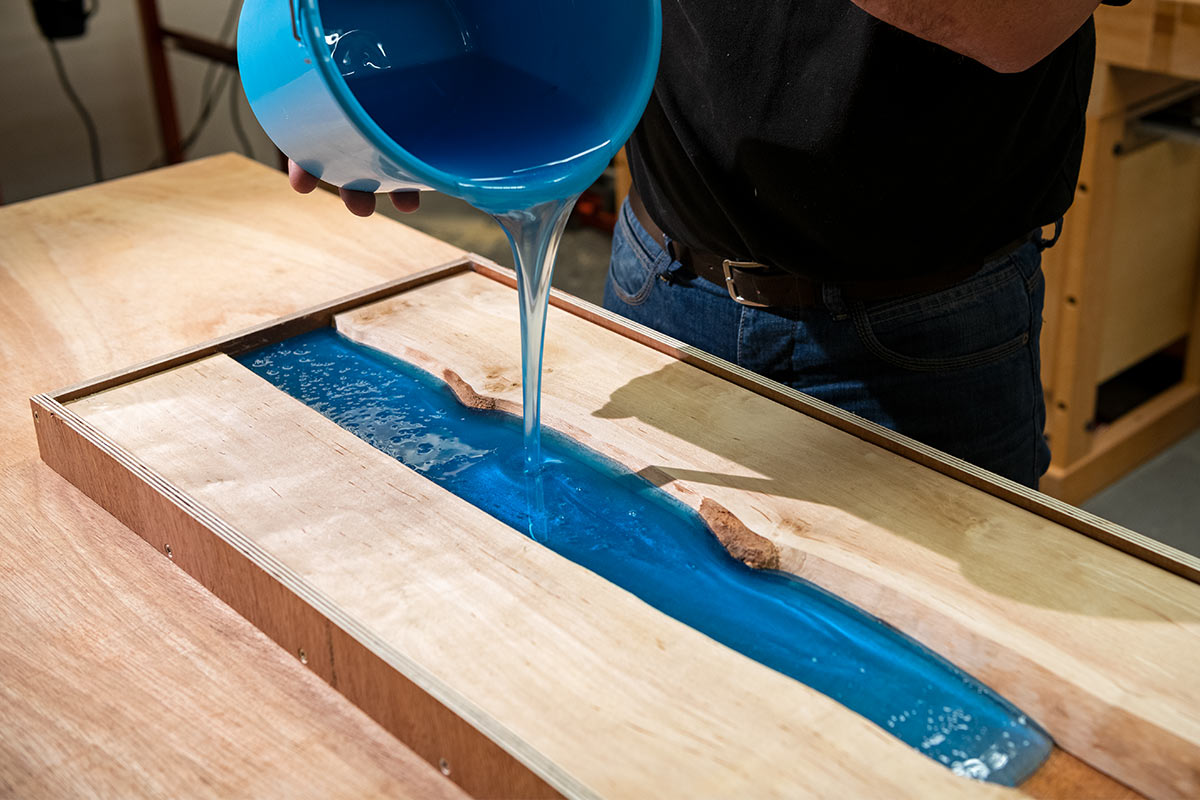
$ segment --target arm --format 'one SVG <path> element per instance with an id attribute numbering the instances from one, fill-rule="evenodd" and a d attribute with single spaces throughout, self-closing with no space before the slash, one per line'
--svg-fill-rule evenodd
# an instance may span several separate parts
<path id="1" fill-rule="evenodd" d="M 998 72 L 1018 72 L 1029 68 L 1053 51 L 1085 22 L 1099 4 L 1099 0 L 952 0 L 852 0 L 864 11 L 895 27 L 974 59 Z"/>

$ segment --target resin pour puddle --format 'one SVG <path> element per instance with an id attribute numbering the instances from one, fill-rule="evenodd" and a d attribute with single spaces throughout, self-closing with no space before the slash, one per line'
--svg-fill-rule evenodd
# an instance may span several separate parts
<path id="1" fill-rule="evenodd" d="M 1048 734 L 1005 699 L 907 636 L 814 585 L 790 575 L 751 568 L 734 559 L 696 513 L 646 481 L 575 442 L 548 429 L 544 444 L 545 546 L 628 591 L 654 607 L 738 651 L 833 698 L 911 746 L 959 774 L 1008 785 L 1018 785 L 1041 765 L 1053 746 Z M 520 532 L 530 530 L 522 420 L 510 414 L 465 407 L 445 383 L 410 365 L 324 328 L 239 356 L 244 366 L 377 448 Z"/>

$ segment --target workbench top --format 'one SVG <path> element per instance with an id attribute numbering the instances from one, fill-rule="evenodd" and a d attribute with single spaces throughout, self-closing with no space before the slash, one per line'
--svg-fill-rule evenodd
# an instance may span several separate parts
<path id="1" fill-rule="evenodd" d="M 28 398 L 465 256 L 461 250 L 383 218 L 352 218 L 334 196 L 297 197 L 278 173 L 237 156 L 222 156 L 0 209 L 0 589 L 0 795 L 36 796 L 463 797 L 460 791 L 278 646 L 39 461 Z M 1050 763 L 1022 788 L 1030 797 L 1129 796 L 1127 790 L 1057 749 Z"/>
<path id="2" fill-rule="evenodd" d="M 458 249 L 386 219 L 354 219 L 332 195 L 296 196 L 279 173 L 240 157 L 225 155 L 0 208 L 0 781 L 0 795 L 20 797 L 368 797 L 453 798 L 461 792 L 274 643 L 39 461 L 27 397 L 116 369 L 306 307 L 462 255 Z"/>

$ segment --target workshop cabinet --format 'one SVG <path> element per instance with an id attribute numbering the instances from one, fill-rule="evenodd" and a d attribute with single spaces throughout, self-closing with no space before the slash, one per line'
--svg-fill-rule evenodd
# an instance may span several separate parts
<path id="1" fill-rule="evenodd" d="M 1108 281 L 1101 302 L 1105 310 L 1099 338 L 1099 381 L 1104 382 L 1142 360 L 1188 336 L 1194 316 L 1197 263 L 1200 252 L 1200 146 L 1164 138 L 1115 158 L 1114 226 L 1111 232 Z"/>
<path id="2" fill-rule="evenodd" d="M 1200 2 L 1157 2 L 1137 0 L 1127 7 L 1097 10 L 1098 60 L 1088 112 L 1088 128 L 1075 202 L 1067 215 L 1061 242 L 1043 256 L 1047 290 L 1042 348 L 1043 379 L 1047 402 L 1047 434 L 1054 457 L 1041 486 L 1043 492 L 1077 504 L 1200 425 L 1200 137 L 1181 128 L 1173 133 L 1147 123 L 1171 107 L 1185 107 L 1200 95 Z M 1097 413 L 1103 387 L 1145 366 L 1158 357 L 1177 373 L 1119 415 Z"/>

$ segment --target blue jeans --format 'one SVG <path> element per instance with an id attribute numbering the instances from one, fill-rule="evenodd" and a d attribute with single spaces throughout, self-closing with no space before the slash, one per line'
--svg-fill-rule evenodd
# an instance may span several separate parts
<path id="1" fill-rule="evenodd" d="M 622 209 L 614 236 L 604 307 L 717 356 L 1035 489 L 1049 462 L 1050 451 L 1044 437 L 1045 411 L 1040 374 L 1039 342 L 1044 294 L 1040 245 L 1030 242 L 947 289 L 870 303 L 844 298 L 835 284 L 824 286 L 822 306 L 800 309 L 761 309 L 736 304 L 724 289 L 687 271 L 641 226 L 626 204 Z"/>

